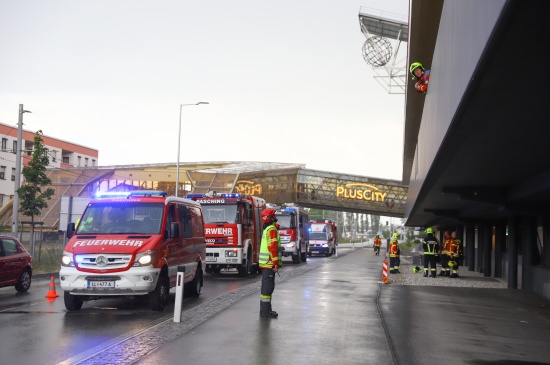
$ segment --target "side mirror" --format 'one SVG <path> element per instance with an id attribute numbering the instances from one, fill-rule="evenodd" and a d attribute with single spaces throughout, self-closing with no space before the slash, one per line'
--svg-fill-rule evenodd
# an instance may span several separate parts
<path id="1" fill-rule="evenodd" d="M 179 238 L 180 234 L 179 236 L 180 231 L 179 229 L 179 225 L 177 222 L 173 222 L 170 224 L 170 228 L 169 237 L 172 238 Z"/>
<path id="2" fill-rule="evenodd" d="M 75 231 L 75 223 L 69 223 L 67 226 L 67 230 L 66 232 L 67 238 L 70 238 L 74 235 Z"/>

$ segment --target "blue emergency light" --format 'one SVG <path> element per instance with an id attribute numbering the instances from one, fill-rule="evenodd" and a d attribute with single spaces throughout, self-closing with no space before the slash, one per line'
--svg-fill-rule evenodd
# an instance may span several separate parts
<path id="1" fill-rule="evenodd" d="M 205 194 L 187 194 L 186 197 L 188 199 L 196 199 L 205 197 Z"/>
<path id="2" fill-rule="evenodd" d="M 240 198 L 241 196 L 241 194 L 237 193 L 224 193 L 220 194 L 220 197 L 225 198 Z"/>
<path id="3" fill-rule="evenodd" d="M 148 190 L 139 190 L 135 191 L 129 191 L 109 192 L 97 191 L 95 197 L 99 199 L 106 198 L 128 198 L 136 196 L 159 196 L 164 197 L 168 194 L 164 191 Z"/>

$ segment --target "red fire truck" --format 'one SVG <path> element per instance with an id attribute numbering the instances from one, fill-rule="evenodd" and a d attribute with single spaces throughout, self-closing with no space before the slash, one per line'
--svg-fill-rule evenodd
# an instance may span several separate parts
<path id="1" fill-rule="evenodd" d="M 301 261 L 306 262 L 309 245 L 308 218 L 308 213 L 304 208 L 291 203 L 287 203 L 280 207 L 276 207 L 276 216 L 278 220 L 282 251 L 282 256 L 292 256 L 292 260 L 294 264 L 299 264 Z"/>
<path id="2" fill-rule="evenodd" d="M 259 272 L 258 262 L 262 231 L 262 225 L 260 214 L 267 207 L 264 199 L 248 195 L 235 193 L 225 194 L 207 193 L 209 194 L 190 194 L 186 197 L 201 204 L 205 223 L 206 251 L 206 273 L 219 273 L 222 268 L 236 268 L 240 276 L 246 276 L 251 273 Z"/>
<path id="3" fill-rule="evenodd" d="M 177 272 L 180 265 L 185 268 L 184 282 L 186 291 L 193 296 L 198 297 L 202 289 L 205 254 L 204 224 L 200 205 L 189 200 L 166 195 L 163 191 L 140 190 L 128 192 L 99 192 L 88 204 L 78 224 L 69 223 L 67 229 L 68 242 L 64 248 L 59 276 L 64 295 L 65 307 L 70 311 L 80 310 L 84 301 L 103 297 L 132 296 L 148 299 L 151 309 L 161 312 L 168 302 L 170 288 L 176 286 Z"/>

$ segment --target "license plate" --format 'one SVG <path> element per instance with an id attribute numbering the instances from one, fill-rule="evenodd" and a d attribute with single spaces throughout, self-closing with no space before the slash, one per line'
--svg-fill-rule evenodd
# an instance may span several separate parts
<path id="1" fill-rule="evenodd" d="M 206 257 L 206 262 L 216 262 L 217 260 L 217 258 L 215 257 Z"/>
<path id="2" fill-rule="evenodd" d="M 320 252 L 319 251 L 311 251 L 312 254 L 316 254 Z"/>
<path id="3" fill-rule="evenodd" d="M 87 283 L 88 288 L 115 288 L 115 282 L 113 281 L 88 281 L 88 285 Z"/>

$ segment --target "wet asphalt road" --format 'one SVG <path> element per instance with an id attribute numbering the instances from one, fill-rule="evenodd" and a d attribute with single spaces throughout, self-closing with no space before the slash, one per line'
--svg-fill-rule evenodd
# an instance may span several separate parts
<path id="1" fill-rule="evenodd" d="M 0 357 L 5 364 L 66 364 L 77 363 L 81 359 L 111 344 L 140 333 L 156 324 L 173 318 L 174 304 L 174 296 L 173 289 L 170 303 L 163 312 L 153 312 L 144 304 L 128 299 L 108 299 L 85 302 L 82 309 L 77 312 L 67 312 L 63 302 L 63 291 L 59 287 L 59 280 L 55 279 L 58 298 L 50 301 L 44 297 L 49 291 L 50 278 L 34 278 L 29 293 L 17 293 L 13 287 L 0 288 Z M 235 272 L 217 275 L 205 275 L 205 282 L 200 298 L 184 298 L 182 310 L 185 311 L 205 303 L 225 293 L 233 291 L 260 280 L 261 275 L 251 275 L 246 278 L 238 277 Z M 291 271 L 325 258 L 309 258 L 307 264 L 293 265 L 289 259 L 284 259 L 284 271 Z"/>

